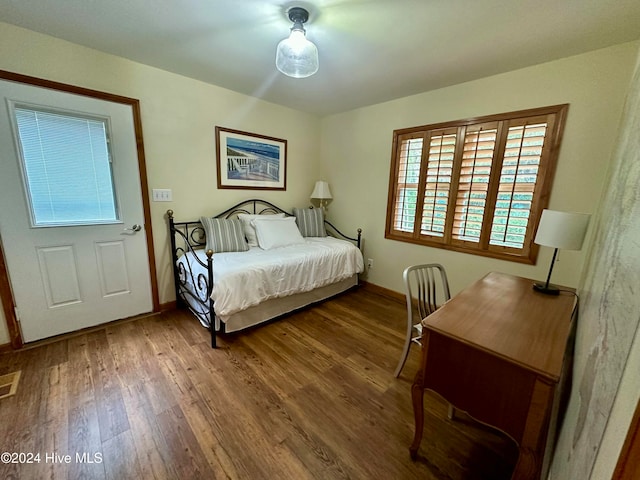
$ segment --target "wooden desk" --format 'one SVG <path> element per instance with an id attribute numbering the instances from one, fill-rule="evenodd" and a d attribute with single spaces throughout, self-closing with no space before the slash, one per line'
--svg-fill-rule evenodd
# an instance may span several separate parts
<path id="1" fill-rule="evenodd" d="M 513 438 L 519 446 L 519 457 L 511 479 L 539 479 L 548 468 L 550 451 L 554 444 L 556 422 L 565 385 L 564 379 L 570 377 L 577 298 L 571 292 L 563 292 L 558 296 L 546 295 L 532 290 L 533 280 L 494 272 L 489 274 L 460 293 L 423 321 L 422 354 L 421 364 L 412 387 L 412 394 L 415 422 L 415 435 L 410 450 L 412 458 L 416 457 L 423 433 L 423 390 L 430 389 L 440 394 L 455 407 L 467 412 L 478 420 L 498 428 Z"/>

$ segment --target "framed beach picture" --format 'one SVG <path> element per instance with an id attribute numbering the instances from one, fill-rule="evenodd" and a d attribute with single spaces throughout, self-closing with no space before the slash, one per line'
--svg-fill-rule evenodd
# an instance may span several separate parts
<path id="1" fill-rule="evenodd" d="M 235 130 L 215 126 L 216 140 L 217 164 L 218 189 L 253 189 L 286 190 L 286 166 L 287 144 L 286 140 Z"/>

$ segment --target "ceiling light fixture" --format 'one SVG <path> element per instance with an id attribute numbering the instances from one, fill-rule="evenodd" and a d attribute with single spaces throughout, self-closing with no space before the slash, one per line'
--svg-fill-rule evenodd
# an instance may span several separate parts
<path id="1" fill-rule="evenodd" d="M 306 9 L 299 7 L 294 7 L 288 10 L 288 17 L 293 24 L 290 36 L 279 43 L 277 47 L 276 58 L 276 65 L 278 70 L 288 76 L 295 78 L 303 78 L 308 77 L 316 73 L 318 69 L 318 52 L 317 48 L 313 43 L 306 39 L 305 32 L 303 25 L 309 19 L 309 14 Z"/>

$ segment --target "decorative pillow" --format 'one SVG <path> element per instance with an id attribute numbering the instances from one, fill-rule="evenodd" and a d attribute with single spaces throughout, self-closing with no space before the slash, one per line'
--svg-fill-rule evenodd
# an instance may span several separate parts
<path id="1" fill-rule="evenodd" d="M 304 239 L 301 235 L 296 224 L 294 216 L 267 220 L 260 218 L 253 219 L 252 223 L 255 228 L 259 246 L 263 249 L 267 250 L 269 249 L 302 243 L 304 243 Z"/>
<path id="2" fill-rule="evenodd" d="M 299 230 L 303 237 L 326 237 L 327 235 L 324 222 L 324 215 L 322 209 L 298 208 L 294 208 L 294 214 Z"/>
<path id="3" fill-rule="evenodd" d="M 204 228 L 206 236 L 206 249 L 212 249 L 214 253 L 225 252 L 240 252 L 249 250 L 249 246 L 246 242 L 241 222 L 236 219 L 224 219 L 205 217 L 201 217 L 200 220 Z"/>
<path id="4" fill-rule="evenodd" d="M 278 218 L 285 218 L 285 213 L 267 214 L 260 215 L 258 214 L 246 214 L 240 213 L 238 217 L 242 223 L 245 236 L 248 242 L 249 246 L 258 246 L 258 243 L 254 226 L 251 224 L 252 220 L 257 219 L 271 220 Z"/>

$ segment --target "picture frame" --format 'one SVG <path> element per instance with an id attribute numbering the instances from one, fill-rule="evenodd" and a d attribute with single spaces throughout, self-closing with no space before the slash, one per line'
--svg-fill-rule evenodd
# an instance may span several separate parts
<path id="1" fill-rule="evenodd" d="M 216 138 L 217 172 L 217 187 L 221 189 L 286 190 L 286 176 L 287 140 L 216 126 L 215 131 Z"/>

